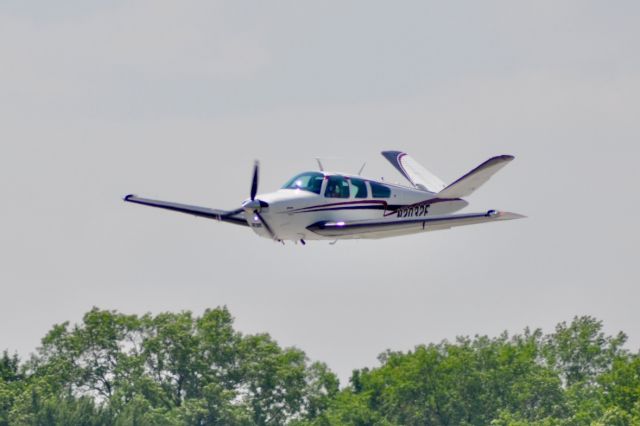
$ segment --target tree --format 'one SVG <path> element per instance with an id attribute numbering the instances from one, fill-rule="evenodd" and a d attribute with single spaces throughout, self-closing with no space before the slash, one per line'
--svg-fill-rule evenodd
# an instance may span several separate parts
<path id="1" fill-rule="evenodd" d="M 388 351 L 379 356 L 381 367 L 354 371 L 350 386 L 342 390 L 315 423 L 320 424 L 487 425 L 549 425 L 629 424 L 636 419 L 636 407 L 640 407 L 640 362 L 638 356 L 630 354 L 622 348 L 626 337 L 621 333 L 613 337 L 603 334 L 601 322 L 589 317 L 576 317 L 571 324 L 561 323 L 551 335 L 544 336 L 539 329 L 510 337 L 506 333 L 496 338 L 481 336 L 459 338 L 454 342 L 444 341 L 438 344 L 421 345 L 406 353 Z"/>
<path id="2" fill-rule="evenodd" d="M 37 354 L 23 366 L 28 376 L 19 381 L 18 360 L 5 355 L 0 366 L 3 379 L 0 383 L 0 415 L 16 423 L 52 422 L 98 424 L 281 424 L 314 417 L 325 408 L 338 389 L 338 379 L 321 363 L 310 364 L 303 351 L 293 348 L 282 348 L 266 334 L 244 336 L 233 329 L 233 318 L 225 307 L 206 311 L 197 319 L 189 312 L 136 316 L 94 308 L 83 317 L 82 323 L 71 327 L 66 323 L 56 325 L 44 338 Z M 21 389 L 9 389 L 9 380 L 16 380 L 23 385 Z"/>
<path id="3" fill-rule="evenodd" d="M 225 307 L 205 311 L 199 318 L 189 312 L 130 315 L 95 308 L 85 314 L 81 323 L 71 326 L 66 322 L 52 327 L 36 354 L 25 362 L 5 351 L 0 358 L 0 426 L 41 424 L 98 425 L 304 425 L 450 425 L 539 426 L 640 425 L 640 355 L 624 350 L 625 335 L 608 336 L 602 331 L 602 323 L 590 317 L 576 317 L 570 324 L 562 323 L 549 335 L 527 329 L 516 335 L 462 337 L 436 344 L 419 345 L 409 352 L 386 351 L 379 356 L 379 367 L 354 370 L 349 385 L 340 390 L 337 378 L 323 362 L 311 363 L 301 349 L 280 347 L 268 334 L 244 335 L 233 328 L 233 318 Z"/>
<path id="4" fill-rule="evenodd" d="M 563 322 L 557 325 L 555 332 L 547 337 L 545 347 L 545 355 L 550 365 L 560 372 L 564 382 L 568 387 L 580 382 L 592 383 L 596 376 L 608 370 L 616 357 L 623 353 L 622 348 L 627 338 L 624 333 L 619 333 L 614 337 L 605 335 L 602 331 L 602 322 L 590 316 L 574 317 L 570 325 Z"/>

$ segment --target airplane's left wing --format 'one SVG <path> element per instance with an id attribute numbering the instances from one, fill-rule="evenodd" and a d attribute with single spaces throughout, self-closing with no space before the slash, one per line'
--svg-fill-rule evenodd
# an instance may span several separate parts
<path id="1" fill-rule="evenodd" d="M 124 201 L 154 207 L 179 212 L 189 214 L 196 216 L 208 218 L 240 225 L 248 226 L 244 216 L 244 209 L 238 209 L 229 211 L 214 209 L 171 202 L 142 198 L 131 194 L 124 197 Z"/>
<path id="2" fill-rule="evenodd" d="M 517 219 L 526 217 L 520 214 L 491 210 L 485 213 L 476 213 L 441 216 L 436 216 L 428 218 L 396 220 L 362 221 L 345 222 L 341 221 L 325 221 L 316 223 L 306 228 L 310 231 L 322 236 L 330 238 L 382 238 L 416 233 L 420 232 L 447 229 L 454 227 L 489 222 Z"/>

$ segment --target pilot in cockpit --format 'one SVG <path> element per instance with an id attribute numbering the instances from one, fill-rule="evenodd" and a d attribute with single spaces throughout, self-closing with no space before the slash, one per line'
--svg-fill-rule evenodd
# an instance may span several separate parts
<path id="1" fill-rule="evenodd" d="M 309 190 L 317 194 L 320 194 L 322 185 L 324 179 L 322 176 L 312 177 L 310 184 L 310 186 Z"/>
<path id="2" fill-rule="evenodd" d="M 349 188 L 348 184 L 344 178 L 337 176 L 331 176 L 328 180 L 327 187 L 325 192 L 325 196 L 331 198 L 349 198 Z"/>

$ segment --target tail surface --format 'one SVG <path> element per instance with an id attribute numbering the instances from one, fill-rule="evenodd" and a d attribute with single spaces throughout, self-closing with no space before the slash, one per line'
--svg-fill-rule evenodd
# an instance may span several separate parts
<path id="1" fill-rule="evenodd" d="M 438 198 L 460 198 L 468 196 L 486 182 L 498 171 L 515 158 L 510 155 L 502 155 L 491 158 L 452 183 L 438 193 Z"/>
<path id="2" fill-rule="evenodd" d="M 399 151 L 383 151 L 382 154 L 415 188 L 435 193 L 439 192 L 446 186 L 441 180 L 421 165 L 406 153 Z"/>

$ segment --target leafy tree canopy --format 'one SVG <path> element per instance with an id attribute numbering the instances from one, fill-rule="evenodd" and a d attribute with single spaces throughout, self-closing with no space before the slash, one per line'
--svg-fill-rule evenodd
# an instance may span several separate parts
<path id="1" fill-rule="evenodd" d="M 300 349 L 280 347 L 268 334 L 244 335 L 233 328 L 233 318 L 225 307 L 205 311 L 199 318 L 187 312 L 137 316 L 93 308 L 77 326 L 66 323 L 53 326 L 35 355 L 24 361 L 6 351 L 0 356 L 0 425 L 317 425 L 546 425 L 640 425 L 640 355 L 624 349 L 626 335 L 606 336 L 600 321 L 588 316 L 574 318 L 571 323 L 560 323 L 551 335 L 527 329 L 520 335 L 462 337 L 436 344 L 420 345 L 405 353 L 388 351 L 379 356 L 380 366 L 354 370 L 349 383 L 341 390 L 336 376 L 321 362 L 310 362 Z"/>

